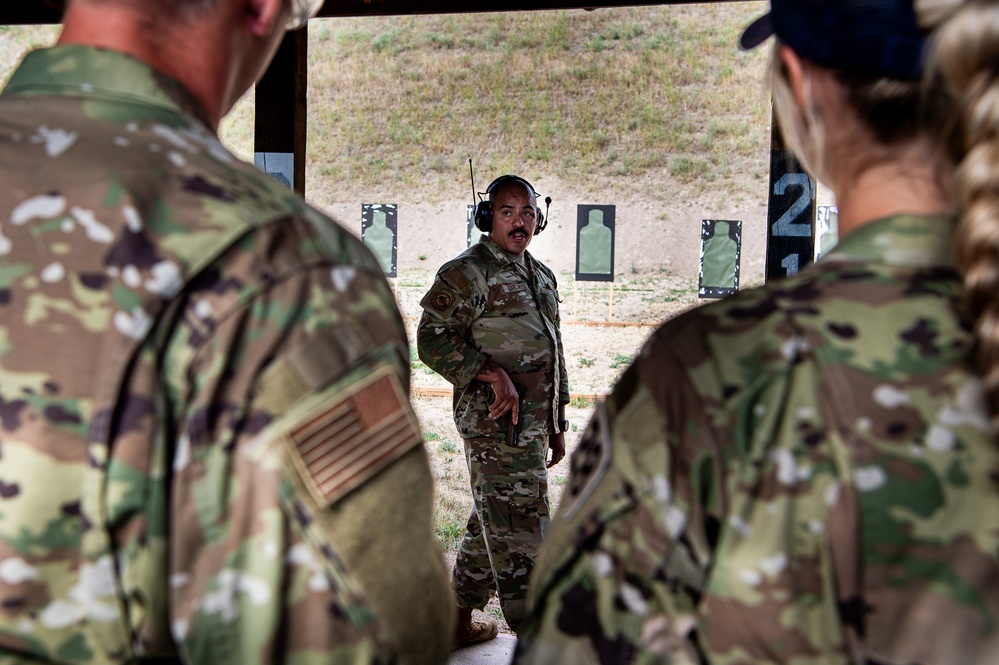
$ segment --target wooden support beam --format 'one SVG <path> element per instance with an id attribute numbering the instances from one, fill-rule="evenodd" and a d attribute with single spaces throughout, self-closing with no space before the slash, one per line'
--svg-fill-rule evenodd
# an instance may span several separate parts
<path id="1" fill-rule="evenodd" d="M 17 2 L 6 2 L 0 10 L 0 25 L 55 24 L 61 22 L 62 10 L 61 4 L 42 0 L 26 0 Z"/>
<path id="2" fill-rule="evenodd" d="M 308 37 L 307 27 L 285 36 L 266 73 L 258 83 L 255 90 L 254 152 L 257 165 L 269 173 L 283 173 L 291 186 L 301 195 L 305 195 L 305 160 L 307 133 Z M 282 161 L 290 162 L 292 168 L 282 167 Z"/>
<path id="3" fill-rule="evenodd" d="M 786 145 L 779 129 L 776 116 L 772 112 L 771 129 L 771 157 L 765 278 L 767 282 L 795 274 L 813 261 L 815 244 L 816 181 L 807 174 L 795 155 Z"/>

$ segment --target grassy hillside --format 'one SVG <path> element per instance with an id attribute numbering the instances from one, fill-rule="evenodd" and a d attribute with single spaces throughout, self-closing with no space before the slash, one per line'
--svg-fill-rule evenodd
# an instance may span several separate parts
<path id="1" fill-rule="evenodd" d="M 354 199 L 376 192 L 385 196 L 428 202 L 461 196 L 467 189 L 467 159 L 473 157 L 481 181 L 501 172 L 518 171 L 573 182 L 587 181 L 587 190 L 622 194 L 640 184 L 673 183 L 692 186 L 695 194 L 705 190 L 739 193 L 765 175 L 769 117 L 768 99 L 762 82 L 766 56 L 762 51 L 741 54 L 735 46 L 740 29 L 763 10 L 763 2 L 566 11 L 316 20 L 310 23 L 309 189 L 338 192 L 332 198 Z M 54 39 L 54 29 L 9 27 L 0 31 L 0 56 L 4 81 L 22 50 Z M 252 94 L 222 126 L 223 139 L 243 158 L 252 158 Z"/>
<path id="2" fill-rule="evenodd" d="M 361 187 L 420 189 L 430 200 L 454 189 L 453 181 L 467 170 L 467 158 L 473 157 L 481 174 L 515 171 L 556 174 L 569 182 L 598 174 L 610 184 L 626 188 L 633 177 L 662 171 L 683 181 L 724 182 L 751 160 L 767 131 L 768 113 L 762 83 L 762 53 L 740 54 L 736 46 L 739 30 L 761 10 L 760 2 L 734 5 L 711 5 L 421 17 L 321 20 L 310 26 L 310 161 L 315 179 L 327 178 Z"/>

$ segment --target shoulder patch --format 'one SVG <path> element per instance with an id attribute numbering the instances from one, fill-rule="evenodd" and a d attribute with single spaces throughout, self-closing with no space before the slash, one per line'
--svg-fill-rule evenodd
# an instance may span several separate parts
<path id="1" fill-rule="evenodd" d="M 439 318 L 445 318 L 449 317 L 463 300 L 462 296 L 452 287 L 448 283 L 438 280 L 424 298 L 421 302 L 421 306 L 426 310 L 430 311 Z"/>
<path id="2" fill-rule="evenodd" d="M 335 404 L 292 430 L 287 438 L 291 448 L 292 458 L 306 485 L 320 506 L 330 506 L 416 446 L 422 445 L 421 431 L 407 400 L 395 370 L 388 365 L 338 396 Z"/>
<path id="3" fill-rule="evenodd" d="M 599 403 L 595 409 L 595 413 L 571 458 L 569 483 L 565 488 L 561 501 L 563 506 L 560 510 L 565 521 L 571 521 L 589 498 L 606 473 L 611 461 L 608 415 L 605 403 Z"/>
<path id="4" fill-rule="evenodd" d="M 459 266 L 454 266 L 444 273 L 443 278 L 460 291 L 464 292 L 471 287 L 471 283 Z"/>

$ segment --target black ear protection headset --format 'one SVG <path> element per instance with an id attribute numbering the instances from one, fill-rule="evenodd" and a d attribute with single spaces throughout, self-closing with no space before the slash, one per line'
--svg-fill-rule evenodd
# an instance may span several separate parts
<path id="1" fill-rule="evenodd" d="M 507 183 L 515 182 L 526 186 L 535 199 L 535 205 L 537 212 L 537 223 L 534 235 L 539 234 L 547 225 L 547 221 L 537 205 L 537 193 L 531 184 L 521 177 L 507 174 L 499 177 L 489 184 L 484 193 L 491 198 L 477 203 L 474 210 L 474 220 L 476 227 L 485 233 L 491 232 L 493 225 L 493 208 L 491 194 Z"/>

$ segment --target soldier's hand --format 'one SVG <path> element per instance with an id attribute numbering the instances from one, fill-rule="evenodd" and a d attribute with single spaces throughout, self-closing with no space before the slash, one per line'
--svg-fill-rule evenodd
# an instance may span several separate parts
<path id="1" fill-rule="evenodd" d="M 550 458 L 545 468 L 551 468 L 564 458 L 565 453 L 564 432 L 551 435 L 549 444 L 550 454 Z"/>
<path id="2" fill-rule="evenodd" d="M 498 419 L 510 412 L 512 421 L 515 426 L 519 421 L 519 398 L 515 386 L 506 371 L 491 361 L 487 361 L 476 375 L 475 378 L 490 384 L 494 393 L 494 400 L 490 407 L 488 417 L 494 420 Z"/>

